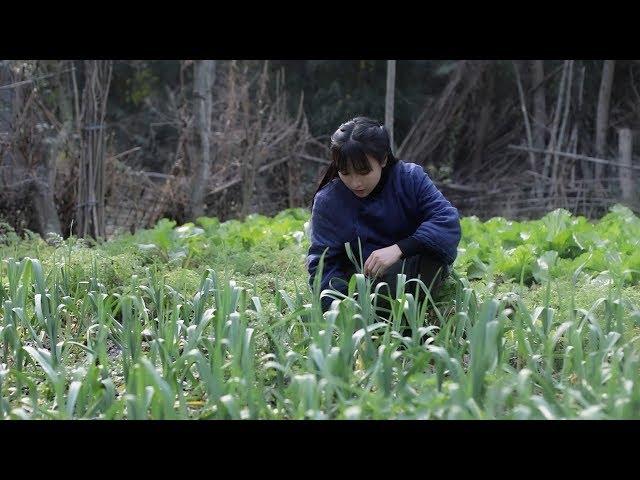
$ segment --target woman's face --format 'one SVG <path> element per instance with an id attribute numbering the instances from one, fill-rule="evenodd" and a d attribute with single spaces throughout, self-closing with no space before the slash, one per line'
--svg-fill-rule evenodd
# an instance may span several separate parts
<path id="1" fill-rule="evenodd" d="M 341 180 L 355 195 L 361 198 L 365 197 L 372 192 L 380 180 L 382 169 L 386 164 L 387 159 L 386 156 L 381 166 L 374 158 L 367 154 L 367 158 L 371 169 L 368 173 L 362 174 L 354 171 L 350 164 L 347 165 L 348 170 L 345 172 L 338 172 Z"/>

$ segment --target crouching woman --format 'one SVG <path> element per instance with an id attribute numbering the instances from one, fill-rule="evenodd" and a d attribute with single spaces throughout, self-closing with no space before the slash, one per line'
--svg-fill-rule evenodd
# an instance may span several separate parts
<path id="1" fill-rule="evenodd" d="M 364 260 L 364 274 L 374 279 L 374 289 L 378 282 L 387 282 L 391 295 L 395 296 L 397 275 L 403 271 L 409 279 L 418 278 L 435 293 L 449 273 L 456 256 L 461 234 L 461 230 L 458 212 L 436 187 L 420 165 L 396 159 L 392 154 L 388 132 L 382 124 L 366 117 L 356 117 L 340 126 L 331 138 L 331 162 L 314 195 L 310 231 L 311 244 L 307 256 L 309 283 L 312 288 L 321 255 L 325 254 L 321 282 L 321 290 L 332 288 L 346 294 L 348 281 L 357 270 L 346 254 L 345 243 L 349 243 L 356 257 L 362 248 L 362 258 L 358 258 L 358 265 Z M 329 309 L 333 299 L 325 296 L 321 298 L 323 312 Z M 407 293 L 415 292 L 415 282 L 406 286 Z"/>

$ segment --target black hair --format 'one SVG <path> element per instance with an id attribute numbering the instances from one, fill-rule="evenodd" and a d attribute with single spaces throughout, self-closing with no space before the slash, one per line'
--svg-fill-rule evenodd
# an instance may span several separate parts
<path id="1" fill-rule="evenodd" d="M 312 209 L 316 195 L 325 185 L 338 176 L 338 172 L 348 171 L 348 164 L 352 164 L 353 170 L 361 174 L 365 174 L 372 170 L 366 155 L 370 155 L 381 164 L 387 156 L 386 169 L 398 161 L 392 153 L 389 134 L 385 126 L 379 122 L 364 116 L 358 116 L 342 124 L 331 137 L 331 163 L 323 175 L 314 194 L 311 204 Z"/>

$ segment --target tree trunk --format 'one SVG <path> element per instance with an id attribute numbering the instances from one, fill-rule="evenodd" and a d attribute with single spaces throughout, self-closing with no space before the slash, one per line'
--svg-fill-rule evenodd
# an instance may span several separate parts
<path id="1" fill-rule="evenodd" d="M 605 150 L 609 116 L 609 110 L 612 86 L 614 76 L 615 60 L 605 60 L 603 66 L 597 109 L 596 128 L 595 157 L 600 158 L 606 158 Z M 602 176 L 603 170 L 603 165 L 595 164 L 595 174 L 594 178 L 596 181 Z"/>
<path id="2" fill-rule="evenodd" d="M 385 125 L 389 133 L 390 139 L 390 144 L 393 152 L 396 151 L 394 139 L 394 106 L 395 88 L 396 66 L 396 60 L 387 60 L 387 67 L 386 95 L 385 104 Z"/>
<path id="3" fill-rule="evenodd" d="M 482 161 L 487 135 L 488 128 L 490 120 L 493 101 L 494 79 L 493 68 L 488 68 L 486 72 L 487 80 L 485 100 L 481 109 L 477 126 L 475 142 L 471 168 L 474 173 L 479 171 L 482 165 Z"/>
<path id="4" fill-rule="evenodd" d="M 544 60 L 533 60 L 531 65 L 532 69 L 532 76 L 534 93 L 533 97 L 534 109 L 534 117 L 533 142 L 534 148 L 540 149 L 544 149 L 545 145 L 545 133 L 547 120 L 545 87 L 542 83 L 544 79 Z"/>
<path id="5" fill-rule="evenodd" d="M 14 113 L 15 93 L 14 89 L 8 88 L 0 90 L 0 185 L 1 187 L 5 183 L 11 183 L 12 179 L 10 176 L 13 169 L 7 167 L 13 163 L 12 148 L 7 148 L 7 144 L 10 142 L 12 134 L 12 118 Z M 13 82 L 13 77 L 10 65 L 10 61 L 3 59 L 0 63 L 0 85 L 7 85 Z"/>
<path id="6" fill-rule="evenodd" d="M 194 70 L 194 103 L 195 125 L 195 143 L 200 147 L 191 169 L 192 192 L 190 202 L 190 216 L 192 220 L 205 215 L 205 204 L 206 188 L 208 184 L 212 159 L 210 142 L 211 130 L 212 98 L 212 90 L 215 79 L 215 70 L 216 64 L 215 60 L 203 60 L 195 62 Z"/>
<path id="7" fill-rule="evenodd" d="M 39 177 L 40 182 L 35 183 L 34 194 L 34 210 L 38 231 L 43 237 L 48 233 L 51 232 L 61 235 L 61 227 L 54 194 L 55 192 L 56 166 L 59 149 L 66 140 L 67 136 L 64 126 L 62 130 L 52 142 L 51 146 L 46 153 L 43 159 L 44 164 Z"/>
<path id="8" fill-rule="evenodd" d="M 33 199 L 35 212 L 34 212 L 37 225 L 37 229 L 41 236 L 45 237 L 47 233 L 52 232 L 61 235 L 61 229 L 58 214 L 54 200 L 54 193 L 50 185 L 36 184 L 34 188 L 34 195 Z"/>

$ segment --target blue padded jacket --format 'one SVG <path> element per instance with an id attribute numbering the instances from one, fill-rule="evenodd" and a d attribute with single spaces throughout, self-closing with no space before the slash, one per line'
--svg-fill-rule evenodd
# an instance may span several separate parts
<path id="1" fill-rule="evenodd" d="M 428 251 L 443 262 L 451 265 L 455 260 L 461 235 L 459 213 L 437 188 L 422 167 L 417 164 L 399 161 L 383 168 L 380 180 L 372 192 L 363 199 L 357 196 L 337 177 L 330 181 L 316 194 L 313 205 L 310 229 L 310 246 L 306 262 L 309 275 L 309 284 L 312 288 L 321 255 L 326 250 L 320 290 L 330 288 L 329 282 L 335 277 L 348 281 L 346 272 L 351 270 L 344 243 L 349 243 L 358 261 L 363 263 L 374 250 L 398 244 L 403 258 L 424 251 Z M 341 282 L 332 281 L 331 287 L 346 294 L 346 286 Z M 322 301 L 324 312 L 333 300 L 325 296 Z M 362 250 L 362 259 L 359 258 L 358 237 Z"/>

